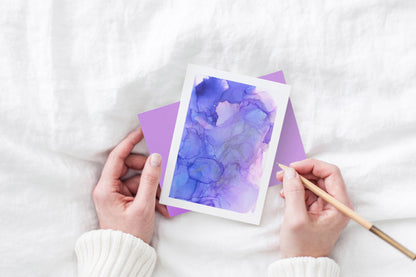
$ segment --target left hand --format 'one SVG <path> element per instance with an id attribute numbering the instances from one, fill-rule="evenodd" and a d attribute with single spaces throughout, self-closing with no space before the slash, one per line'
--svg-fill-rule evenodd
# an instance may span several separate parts
<path id="1" fill-rule="evenodd" d="M 93 198 L 97 213 L 100 228 L 107 229 L 117 230 L 128 233 L 141 239 L 147 243 L 151 242 L 154 228 L 155 208 L 165 217 L 169 217 L 166 206 L 159 204 L 156 198 L 158 193 L 160 195 L 159 183 L 161 171 L 161 156 L 158 154 L 152 154 L 148 159 L 144 156 L 131 153 L 135 145 L 143 139 L 143 133 L 141 129 L 137 129 L 129 134 L 110 154 L 103 169 L 102 174 L 98 183 L 93 192 Z M 142 170 L 142 174 L 136 175 L 125 180 L 121 179 L 127 174 L 129 168 L 137 170 Z"/>

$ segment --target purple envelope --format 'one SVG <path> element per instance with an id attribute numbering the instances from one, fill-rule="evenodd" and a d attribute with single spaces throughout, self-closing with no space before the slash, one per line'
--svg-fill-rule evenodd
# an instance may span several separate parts
<path id="1" fill-rule="evenodd" d="M 138 114 L 139 119 L 144 135 L 147 146 L 150 153 L 160 153 L 162 156 L 162 172 L 160 182 L 161 188 L 163 185 L 163 181 L 172 140 L 179 106 L 179 102 L 177 102 L 166 106 Z M 276 173 L 281 170 L 277 164 L 277 162 L 288 165 L 293 162 L 305 159 L 306 157 L 298 128 L 293 109 L 290 99 L 289 100 L 282 128 L 271 177 L 270 179 L 269 186 L 276 185 L 280 183 L 275 177 Z M 282 71 L 278 71 L 259 78 L 281 83 L 285 83 L 284 75 Z M 179 208 L 167 206 L 170 217 L 189 211 Z"/>

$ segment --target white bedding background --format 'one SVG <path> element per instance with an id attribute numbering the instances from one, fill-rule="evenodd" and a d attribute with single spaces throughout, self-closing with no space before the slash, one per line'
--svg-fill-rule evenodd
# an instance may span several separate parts
<path id="1" fill-rule="evenodd" d="M 411 249 L 416 250 L 416 1 L 402 1 L 281 1 L 164 1 L 160 0 L 130 1 L 101 0 L 35 1 L 2 0 L 0 7 L 0 276 L 76 276 L 76 259 L 73 249 L 76 240 L 82 233 L 98 227 L 91 195 L 109 151 L 139 123 L 135 114 L 179 100 L 185 70 L 188 62 L 253 76 L 259 76 L 282 69 L 292 89 L 291 97 L 307 155 L 337 164 L 341 168 L 356 211 Z M 262 221 L 259 227 L 191 212 L 169 220 L 157 217 L 154 243 L 159 255 L 154 276 L 264 276 L 268 265 L 279 258 L 279 229 L 282 219 L 283 202 L 278 195 L 279 187 L 269 189 Z M 333 256 L 341 266 L 342 276 L 416 276 L 416 265 L 396 250 L 351 221 L 333 252 Z M 146 143 L 141 143 L 135 151 L 147 153 Z"/>

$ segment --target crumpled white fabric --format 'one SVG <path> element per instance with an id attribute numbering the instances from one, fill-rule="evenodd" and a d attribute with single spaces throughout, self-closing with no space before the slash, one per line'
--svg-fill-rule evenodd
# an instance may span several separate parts
<path id="1" fill-rule="evenodd" d="M 337 164 L 342 170 L 356 211 L 410 248 L 416 251 L 416 177 L 416 1 L 365 1 L 352 0 L 332 1 L 164 1 L 160 0 L 134 1 L 95 0 L 39 1 L 6 0 L 0 2 L 0 240 L 0 276 L 74 276 L 76 261 L 73 249 L 76 239 L 83 233 L 98 226 L 90 195 L 109 152 L 127 133 L 138 125 L 137 113 L 178 101 L 187 64 L 192 63 L 258 77 L 282 69 L 292 89 L 291 97 L 307 155 Z M 278 195 L 279 187 L 269 189 L 262 222 L 259 227 L 190 212 L 169 220 L 157 217 L 154 245 L 159 254 L 154 276 L 265 276 L 268 265 L 279 258 L 279 232 L 284 204 Z M 416 266 L 396 250 L 356 224 L 351 222 L 332 254 L 341 267 L 342 276 L 415 276 Z M 135 149 L 141 153 L 148 152 L 144 142 Z"/>

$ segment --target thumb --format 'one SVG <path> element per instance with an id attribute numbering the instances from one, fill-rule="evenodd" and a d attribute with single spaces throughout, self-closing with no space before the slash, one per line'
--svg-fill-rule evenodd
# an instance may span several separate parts
<path id="1" fill-rule="evenodd" d="M 306 215 L 307 210 L 305 202 L 305 190 L 303 185 L 296 171 L 292 168 L 288 168 L 284 170 L 283 183 L 283 188 L 286 201 L 285 208 L 285 216 L 297 216 Z"/>
<path id="2" fill-rule="evenodd" d="M 144 205 L 148 205 L 154 208 L 157 189 L 159 182 L 161 174 L 161 169 L 162 159 L 160 154 L 154 153 L 147 159 L 140 178 L 140 182 L 138 190 L 135 198 L 135 202 Z"/>

